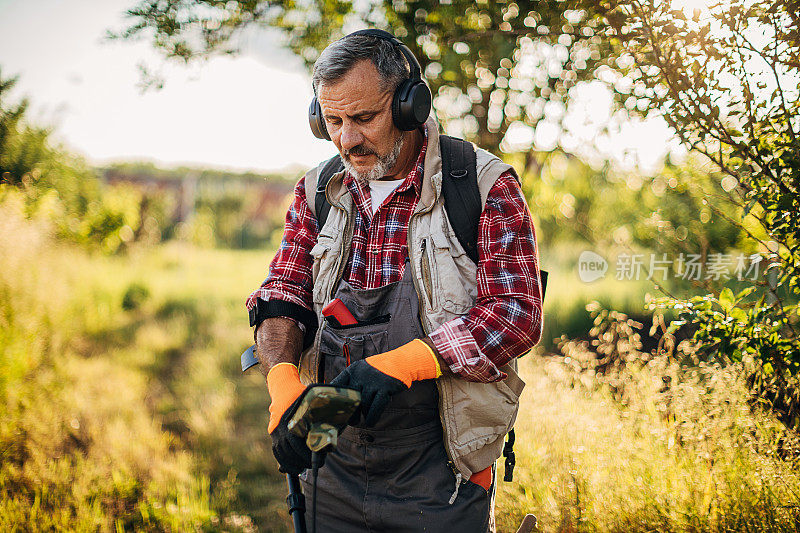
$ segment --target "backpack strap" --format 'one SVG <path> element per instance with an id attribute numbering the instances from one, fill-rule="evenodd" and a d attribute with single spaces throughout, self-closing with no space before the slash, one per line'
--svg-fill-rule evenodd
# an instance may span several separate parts
<path id="1" fill-rule="evenodd" d="M 318 228 L 321 230 L 324 226 L 328 216 L 331 206 L 325 193 L 327 185 L 333 176 L 344 169 L 344 166 L 339 155 L 336 155 L 318 167 L 316 174 L 310 173 L 306 175 L 305 188 L 307 204 L 310 210 L 314 213 L 318 223 Z"/>
<path id="2" fill-rule="evenodd" d="M 479 259 L 477 244 L 479 220 L 483 209 L 478 183 L 476 154 L 472 143 L 456 138 L 441 134 L 439 138 L 441 148 L 442 168 L 442 188 L 445 210 L 458 240 L 471 260 L 477 264 Z"/>
<path id="3" fill-rule="evenodd" d="M 442 161 L 442 190 L 445 210 L 458 240 L 471 260 L 477 265 L 479 259 L 477 244 L 480 218 L 483 208 L 478 182 L 476 153 L 473 144 L 467 141 L 441 134 L 439 138 Z M 318 167 L 316 174 L 310 173 L 306 175 L 306 197 L 309 207 L 315 214 L 320 230 L 324 227 L 331 206 L 324 191 L 332 176 L 345 169 L 340 157 L 336 155 Z M 546 290 L 548 273 L 540 269 L 542 301 Z"/>
<path id="4" fill-rule="evenodd" d="M 472 261 L 477 264 L 479 258 L 477 246 L 478 226 L 481 213 L 483 208 L 477 178 L 477 162 L 474 147 L 470 142 L 444 135 L 439 135 L 442 163 L 442 191 L 447 215 L 459 241 Z M 326 197 L 325 190 L 332 176 L 344 169 L 340 156 L 336 155 L 318 167 L 316 175 L 310 173 L 305 177 L 306 197 L 310 210 L 314 212 L 320 229 L 324 226 L 331 207 Z"/>
<path id="5" fill-rule="evenodd" d="M 477 173 L 477 161 L 474 145 L 467 141 L 445 135 L 439 135 L 442 163 L 442 191 L 446 212 L 457 238 L 470 259 L 477 265 L 479 259 L 477 244 L 480 218 L 483 208 Z M 548 273 L 540 269 L 541 293 L 543 302 L 546 289 Z"/>

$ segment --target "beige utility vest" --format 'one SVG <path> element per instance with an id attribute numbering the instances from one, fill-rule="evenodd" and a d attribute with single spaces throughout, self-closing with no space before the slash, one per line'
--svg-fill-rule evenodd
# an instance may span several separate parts
<path id="1" fill-rule="evenodd" d="M 457 238 L 447 217 L 441 192 L 442 168 L 437 123 L 430 117 L 427 122 L 428 140 L 420 198 L 409 222 L 408 237 L 408 251 L 414 284 L 418 295 L 423 329 L 429 333 L 448 321 L 465 314 L 477 303 L 476 265 L 467 255 Z M 470 382 L 453 375 L 444 375 L 437 379 L 440 413 L 446 450 L 455 470 L 465 479 L 493 464 L 502 454 L 504 437 L 513 426 L 518 410 L 520 393 L 525 385 L 516 372 L 516 360 L 500 368 L 509 376 L 505 380 L 493 383 Z M 351 194 L 343 183 L 344 171 L 332 176 L 326 189 L 327 198 L 332 207 L 311 254 L 313 258 L 313 304 L 321 325 L 323 318 L 320 310 L 330 301 L 350 255 L 356 209 Z M 483 206 L 492 186 L 501 174 L 512 168 L 485 150 L 476 149 L 478 182 Z M 320 327 L 313 345 L 302 353 L 300 365 L 301 380 L 307 384 L 314 382 L 318 374 Z M 305 177 L 306 194 L 313 214 L 318 172 L 321 166 L 308 172 Z"/>

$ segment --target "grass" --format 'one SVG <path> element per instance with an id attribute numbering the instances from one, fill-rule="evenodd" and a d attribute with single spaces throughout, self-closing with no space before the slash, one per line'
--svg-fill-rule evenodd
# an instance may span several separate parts
<path id="1" fill-rule="evenodd" d="M 796 459 L 787 458 L 782 442 L 787 437 L 782 426 L 766 414 L 752 412 L 746 401 L 747 395 L 734 371 L 711 367 L 683 376 L 676 366 L 646 367 L 629 378 L 624 407 L 590 376 L 576 377 L 561 360 L 549 357 L 531 356 L 523 360 L 522 375 L 528 385 L 523 394 L 523 406 L 517 423 L 515 483 L 500 483 L 498 497 L 498 531 L 514 531 L 526 513 L 537 515 L 540 530 L 564 532 L 591 531 L 621 532 L 638 531 L 796 531 L 800 522 L 800 486 Z M 664 391 L 662 376 L 671 375 L 674 381 L 668 393 Z"/>
<path id="2" fill-rule="evenodd" d="M 243 305 L 246 294 L 264 277 L 265 253 L 202 251 L 178 244 L 138 251 L 124 257 L 90 256 L 76 249 L 62 246 L 48 237 L 47 230 L 4 210 L 0 219 L 0 360 L 4 369 L 0 385 L 0 530 L 170 530 L 283 531 L 283 481 L 277 472 L 265 431 L 267 398 L 261 375 L 241 376 L 237 356 L 252 340 Z"/>
<path id="3" fill-rule="evenodd" d="M 289 531 L 283 477 L 278 474 L 265 431 L 267 399 L 263 377 L 257 373 L 241 375 L 238 354 L 253 340 L 244 315 L 244 297 L 264 278 L 269 252 L 202 250 L 178 243 L 136 250 L 119 257 L 92 256 L 49 239 L 46 229 L 4 210 L 0 215 L 0 469 L 0 530 L 233 531 Z M 527 511 L 538 515 L 541 531 L 788 531 L 797 529 L 800 486 L 781 426 L 767 416 L 751 412 L 737 375 L 711 367 L 700 377 L 681 373 L 675 366 L 647 367 L 628 377 L 628 400 L 622 405 L 591 375 L 576 376 L 563 361 L 531 354 L 521 361 L 527 385 L 517 426 L 517 467 L 513 484 L 500 483 L 497 508 L 499 531 L 514 531 Z M 639 306 L 647 286 L 611 281 L 583 286 L 572 277 L 573 251 L 554 251 L 542 261 L 552 274 L 545 311 L 552 336 L 567 324 L 583 324 L 572 311 L 605 293 L 615 306 Z M 672 378 L 668 396 L 661 390 L 666 373 Z"/>

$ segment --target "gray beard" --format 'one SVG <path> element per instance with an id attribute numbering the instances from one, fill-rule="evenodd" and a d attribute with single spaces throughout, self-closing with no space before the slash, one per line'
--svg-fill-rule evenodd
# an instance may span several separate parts
<path id="1" fill-rule="evenodd" d="M 360 185 L 365 186 L 371 181 L 375 181 L 379 180 L 386 175 L 391 168 L 397 163 L 399 156 L 404 144 L 405 135 L 401 133 L 389 154 L 382 156 L 375 153 L 377 161 L 373 167 L 365 172 L 360 172 L 353 167 L 348 158 L 342 157 L 343 163 L 346 171 L 354 177 Z"/>

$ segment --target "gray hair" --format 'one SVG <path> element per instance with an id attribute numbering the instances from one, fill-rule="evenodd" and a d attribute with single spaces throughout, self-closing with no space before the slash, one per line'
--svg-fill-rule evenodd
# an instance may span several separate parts
<path id="1" fill-rule="evenodd" d="M 315 63 L 313 70 L 312 83 L 316 94 L 320 85 L 335 82 L 345 76 L 356 63 L 366 59 L 371 60 L 378 72 L 381 80 L 382 89 L 394 91 L 401 81 L 411 75 L 406 59 L 396 45 L 384 39 L 368 35 L 352 35 L 333 42 L 323 51 Z"/>

